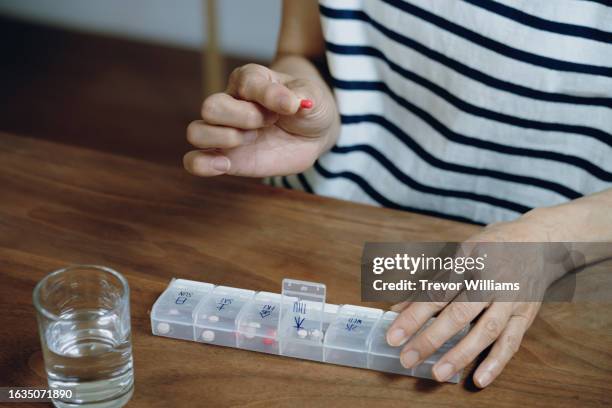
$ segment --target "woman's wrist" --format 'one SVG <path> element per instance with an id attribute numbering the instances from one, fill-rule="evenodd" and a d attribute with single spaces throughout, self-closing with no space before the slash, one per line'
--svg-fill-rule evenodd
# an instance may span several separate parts
<path id="1" fill-rule="evenodd" d="M 539 208 L 532 210 L 520 217 L 517 221 L 528 233 L 534 237 L 533 242 L 563 242 L 563 250 L 567 251 L 569 257 L 566 263 L 573 269 L 612 257 L 612 244 L 606 244 L 612 241 L 612 189 L 556 206 Z"/>
<path id="2" fill-rule="evenodd" d="M 544 207 L 532 209 L 523 215 L 517 220 L 531 230 L 534 235 L 539 241 L 550 242 L 561 242 L 571 240 L 569 237 L 571 234 L 568 227 L 568 221 L 566 217 L 570 216 L 574 210 L 559 206 L 553 207 Z M 561 221 L 565 218 L 565 222 Z"/>

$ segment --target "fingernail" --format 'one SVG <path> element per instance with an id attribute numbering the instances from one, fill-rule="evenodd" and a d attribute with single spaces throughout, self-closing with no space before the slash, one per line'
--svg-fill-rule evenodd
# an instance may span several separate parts
<path id="1" fill-rule="evenodd" d="M 406 368 L 410 368 L 418 362 L 420 358 L 420 356 L 418 352 L 414 350 L 410 350 L 402 354 L 400 360 L 402 365 Z"/>
<path id="2" fill-rule="evenodd" d="M 290 97 L 287 95 L 282 95 L 279 100 L 279 104 L 282 110 L 286 112 L 291 112 L 292 110 L 292 105 Z"/>
<path id="3" fill-rule="evenodd" d="M 435 369 L 435 375 L 439 381 L 445 381 L 455 372 L 455 368 L 453 364 L 449 363 L 445 363 L 440 366 L 436 368 Z"/>
<path id="4" fill-rule="evenodd" d="M 478 382 L 481 387 L 485 387 L 489 385 L 489 384 L 492 380 L 492 375 L 487 371 L 483 372 L 478 378 Z"/>
<path id="5" fill-rule="evenodd" d="M 212 162 L 212 166 L 214 170 L 224 173 L 228 171 L 230 168 L 230 162 L 228 158 L 223 156 L 219 156 L 215 158 L 214 158 Z"/>
<path id="6" fill-rule="evenodd" d="M 255 130 L 251 130 L 244 133 L 243 140 L 243 144 L 250 144 L 255 141 L 256 137 L 257 137 L 257 133 Z"/>
<path id="7" fill-rule="evenodd" d="M 403 329 L 399 328 L 401 329 L 395 329 L 388 333 L 387 337 L 387 341 L 390 346 L 400 346 L 406 339 L 406 333 Z"/>

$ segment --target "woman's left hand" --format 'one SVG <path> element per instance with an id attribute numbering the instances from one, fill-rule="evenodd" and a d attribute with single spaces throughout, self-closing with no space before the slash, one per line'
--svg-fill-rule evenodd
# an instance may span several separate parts
<path id="1" fill-rule="evenodd" d="M 481 388 L 488 386 L 502 371 L 511 358 L 518 350 L 525 333 L 535 318 L 541 305 L 540 301 L 497 301 L 469 302 L 465 297 L 457 296 L 452 302 L 405 302 L 394 306 L 392 310 L 401 313 L 387 331 L 387 341 L 392 346 L 399 346 L 406 342 L 401 353 L 401 364 L 407 368 L 413 367 L 422 362 L 474 319 L 482 314 L 470 331 L 457 345 L 446 353 L 433 367 L 433 377 L 439 381 L 445 381 L 472 362 L 484 350 L 493 343 L 491 351 L 474 373 L 474 383 Z M 515 221 L 493 224 L 487 227 L 480 233 L 470 238 L 467 243 L 506 242 L 549 242 L 548 228 L 537 210 L 527 214 Z M 540 300 L 545 290 L 559 275 L 553 277 L 550 273 L 546 274 L 536 268 L 527 267 L 529 284 L 542 289 L 532 299 Z M 415 336 L 414 335 L 435 313 L 440 313 L 435 321 Z M 513 270 L 513 265 L 505 265 L 509 270 Z M 525 259 L 515 261 L 524 263 Z"/>

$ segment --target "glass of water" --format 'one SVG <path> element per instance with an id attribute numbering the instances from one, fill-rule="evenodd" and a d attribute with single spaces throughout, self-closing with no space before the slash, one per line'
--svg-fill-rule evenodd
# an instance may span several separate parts
<path id="1" fill-rule="evenodd" d="M 69 267 L 50 273 L 38 283 L 33 292 L 33 302 L 37 312 L 38 323 L 49 387 L 60 392 L 63 398 L 53 400 L 55 407 L 77 407 L 100 408 L 121 407 L 127 403 L 133 392 L 133 362 L 132 358 L 129 299 L 129 287 L 126 279 L 121 274 L 107 267 L 87 265 Z"/>

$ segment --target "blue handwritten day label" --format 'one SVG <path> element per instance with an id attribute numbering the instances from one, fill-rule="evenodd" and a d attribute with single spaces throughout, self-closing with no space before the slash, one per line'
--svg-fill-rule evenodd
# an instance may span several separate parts
<path id="1" fill-rule="evenodd" d="M 299 330 L 303 328 L 303 325 L 306 319 L 303 317 L 296 316 L 294 317 L 294 321 L 295 325 L 293 327 L 297 330 Z"/>
<path id="2" fill-rule="evenodd" d="M 217 303 L 216 309 L 219 311 L 223 310 L 225 307 L 232 304 L 233 300 L 232 298 L 221 298 Z"/>
<path id="3" fill-rule="evenodd" d="M 304 323 L 306 319 L 305 317 L 300 317 L 299 314 L 300 315 L 305 315 L 307 309 L 306 304 L 305 302 L 295 301 L 293 304 L 293 312 L 299 315 L 295 317 L 294 315 L 294 326 L 293 326 L 296 330 L 297 331 L 303 328 Z"/>
<path id="4" fill-rule="evenodd" d="M 349 318 L 347 321 L 345 328 L 347 331 L 351 332 L 355 330 L 361 326 L 362 324 L 362 319 L 356 318 Z"/>
<path id="5" fill-rule="evenodd" d="M 276 306 L 274 305 L 267 304 L 263 305 L 259 313 L 262 319 L 266 318 L 266 317 L 270 316 L 275 309 Z"/>
<path id="6" fill-rule="evenodd" d="M 293 312 L 296 313 L 302 314 L 306 314 L 306 303 L 304 302 L 295 301 L 293 305 Z"/>
<path id="7" fill-rule="evenodd" d="M 180 291 L 179 290 L 178 295 L 175 301 L 175 304 L 180 305 L 184 304 L 192 295 L 192 293 L 187 291 Z"/>

